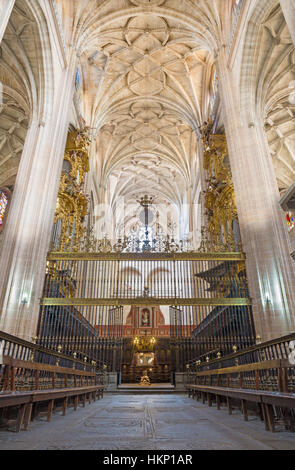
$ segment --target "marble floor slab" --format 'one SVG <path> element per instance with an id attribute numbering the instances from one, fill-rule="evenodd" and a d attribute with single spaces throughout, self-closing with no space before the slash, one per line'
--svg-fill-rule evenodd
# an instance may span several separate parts
<path id="1" fill-rule="evenodd" d="M 265 432 L 264 425 L 256 416 L 249 416 L 249 422 L 244 422 L 242 414 L 236 409 L 231 417 L 225 408 L 218 411 L 215 407 L 210 408 L 181 394 L 152 394 L 132 395 L 107 393 L 103 399 L 76 411 L 70 408 L 64 418 L 60 412 L 55 412 L 51 422 L 47 423 L 45 417 L 41 417 L 32 422 L 29 430 L 18 433 L 0 430 L 0 450 L 7 450 L 194 450 L 295 450 L 295 434 L 279 429 L 275 433 Z"/>

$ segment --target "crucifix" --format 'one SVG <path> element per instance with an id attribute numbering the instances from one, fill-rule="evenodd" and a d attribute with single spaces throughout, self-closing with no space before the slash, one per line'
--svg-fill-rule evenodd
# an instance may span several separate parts
<path id="1" fill-rule="evenodd" d="M 151 249 L 151 248 L 148 235 L 149 235 L 148 226 L 149 226 L 148 215 L 148 210 L 149 206 L 153 204 L 153 199 L 152 197 L 148 197 L 148 195 L 143 196 L 138 202 L 143 207 L 144 211 L 144 215 L 145 235 L 145 239 L 143 242 L 143 251 L 147 251 Z"/>

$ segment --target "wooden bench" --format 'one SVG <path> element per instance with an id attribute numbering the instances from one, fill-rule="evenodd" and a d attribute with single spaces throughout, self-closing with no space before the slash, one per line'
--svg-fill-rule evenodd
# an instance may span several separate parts
<path id="1" fill-rule="evenodd" d="M 248 420 L 248 411 L 247 402 L 252 402 L 256 403 L 259 409 L 260 418 L 265 422 L 265 428 L 270 431 L 274 432 L 275 428 L 275 422 L 274 407 L 289 409 L 295 408 L 295 394 L 288 392 L 288 386 L 287 369 L 293 366 L 286 360 L 271 360 L 258 363 L 244 365 L 199 372 L 195 374 L 195 381 L 203 381 L 203 383 L 191 384 L 186 385 L 189 397 L 202 399 L 203 403 L 207 402 L 210 407 L 215 398 L 217 409 L 220 409 L 221 403 L 220 397 L 225 397 L 229 413 L 232 414 L 232 399 L 240 400 L 242 412 L 246 421 Z M 265 383 L 260 379 L 259 371 L 268 371 L 271 369 L 276 370 L 277 384 L 277 391 L 264 390 Z M 245 388 L 244 374 L 251 372 L 255 377 L 255 388 Z M 232 376 L 238 374 L 238 386 L 231 387 Z M 226 377 L 226 385 L 220 385 L 222 375 Z M 217 380 L 217 384 L 212 384 L 214 376 Z M 209 379 L 209 383 L 207 385 L 207 379 Z"/>
<path id="2" fill-rule="evenodd" d="M 69 400 L 73 399 L 73 407 L 76 411 L 80 402 L 84 408 L 88 397 L 89 403 L 103 397 L 104 386 L 97 383 L 97 375 L 93 372 L 85 371 L 27 361 L 18 360 L 5 356 L 2 362 L 5 366 L 2 382 L 3 382 L 2 392 L 0 392 L 0 417 L 6 421 L 6 425 L 15 424 L 15 431 L 19 432 L 24 424 L 24 430 L 28 430 L 30 422 L 38 415 L 45 414 L 50 422 L 57 401 L 62 401 L 61 411 L 64 417 L 69 405 Z M 18 412 L 15 420 L 9 420 L 10 411 L 13 407 L 18 407 Z M 42 403 L 47 403 L 47 411 L 41 412 L 37 407 Z M 29 373 L 31 377 L 25 377 Z M 28 386 L 30 390 L 25 390 Z"/>

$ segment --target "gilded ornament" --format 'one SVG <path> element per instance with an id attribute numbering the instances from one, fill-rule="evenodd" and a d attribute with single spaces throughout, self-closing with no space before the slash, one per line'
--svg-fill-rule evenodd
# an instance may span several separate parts
<path id="1" fill-rule="evenodd" d="M 207 219 L 207 224 L 208 238 L 211 243 L 211 249 L 221 252 L 224 251 L 235 251 L 241 248 L 235 240 L 233 229 L 233 222 L 238 220 L 234 191 L 229 163 L 227 146 L 225 134 L 213 134 L 212 130 L 213 124 L 211 120 L 201 128 L 201 134 L 204 146 L 204 161 L 203 166 L 208 172 L 209 178 L 207 181 L 207 189 L 204 193 L 204 203 Z M 204 243 L 202 239 L 201 244 L 202 251 L 204 248 Z"/>
<path id="2" fill-rule="evenodd" d="M 89 171 L 89 166 L 88 149 L 90 142 L 87 128 L 81 131 L 71 132 L 68 135 L 64 158 L 70 165 L 70 172 L 63 171 L 61 176 L 54 222 L 56 225 L 60 224 L 59 250 L 63 251 L 67 249 L 74 251 L 79 251 L 81 241 L 85 231 L 83 224 L 87 211 L 88 200 L 83 191 L 83 186 L 85 174 Z"/>

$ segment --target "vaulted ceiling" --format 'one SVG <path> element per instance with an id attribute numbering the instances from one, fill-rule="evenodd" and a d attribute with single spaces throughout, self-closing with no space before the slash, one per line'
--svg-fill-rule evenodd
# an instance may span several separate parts
<path id="1" fill-rule="evenodd" d="M 98 189 L 98 200 L 103 200 L 107 192 L 112 205 L 120 195 L 130 202 L 144 193 L 156 196 L 159 203 L 168 202 L 178 206 L 190 197 L 192 202 L 198 197 L 200 164 L 198 139 L 199 127 L 210 115 L 215 91 L 214 74 L 214 54 L 223 43 L 232 44 L 232 25 L 239 26 L 228 12 L 236 4 L 234 0 L 110 0 L 57 0 L 64 20 L 63 26 L 67 44 L 73 46 L 77 53 L 83 79 L 83 92 L 80 105 L 83 117 L 97 139 L 91 163 L 92 176 Z M 244 77 L 255 94 L 262 113 L 279 187 L 284 191 L 294 180 L 295 143 L 294 139 L 295 105 L 290 98 L 290 83 L 294 82 L 295 52 L 279 3 L 273 2 L 274 6 L 260 29 L 255 51 L 250 58 L 253 62 L 251 76 Z M 17 0 L 1 46 L 0 63 L 0 80 L 3 85 L 3 99 L 0 105 L 0 186 L 14 181 L 19 163 L 29 121 L 42 93 L 43 73 L 36 52 L 40 39 L 32 16 L 22 0 Z"/>
<path id="2" fill-rule="evenodd" d="M 195 2 L 186 0 L 182 2 L 159 0 L 108 0 L 92 11 L 91 19 L 79 12 L 85 26 L 83 44 L 81 48 L 80 64 L 84 81 L 84 116 L 94 130 L 98 130 L 95 167 L 95 174 L 100 186 L 111 186 L 111 204 L 119 197 L 124 197 L 126 202 L 132 201 L 144 193 L 154 195 L 159 203 L 168 202 L 180 206 L 184 201 L 189 188 L 195 197 L 199 180 L 199 154 L 198 145 L 199 127 L 211 112 L 212 81 L 214 76 L 214 61 L 208 42 L 209 33 L 206 29 L 209 16 L 215 14 L 214 6 L 205 1 L 196 6 Z"/>
<path id="3" fill-rule="evenodd" d="M 255 55 L 257 59 L 254 76 L 257 101 L 262 107 L 261 111 L 264 116 L 266 131 L 278 184 L 280 190 L 286 190 L 295 180 L 295 101 L 294 96 L 295 80 L 295 49 L 280 6 L 276 5 L 264 22 L 261 31 L 258 51 Z"/>
<path id="4" fill-rule="evenodd" d="M 16 177 L 20 160 L 29 123 L 33 116 L 37 117 L 39 108 L 42 100 L 44 72 L 42 69 L 40 53 L 41 49 L 40 37 L 35 19 L 26 4 L 21 0 L 16 0 L 15 4 L 0 47 L 0 143 L 0 186 L 14 184 Z"/>
<path id="5" fill-rule="evenodd" d="M 214 55 L 223 43 L 232 44 L 233 28 L 240 28 L 236 19 L 227 12 L 240 2 L 213 0 L 185 0 L 181 2 L 174 0 L 107 0 L 103 2 L 84 2 L 79 9 L 73 8 L 74 30 L 73 36 L 80 53 L 80 62 L 84 80 L 84 116 L 94 130 L 98 131 L 94 173 L 100 188 L 112 185 L 111 202 L 119 196 L 132 200 L 140 193 L 148 192 L 157 196 L 160 202 L 169 201 L 177 205 L 181 204 L 188 190 L 192 189 L 192 200 L 197 196 L 196 189 L 199 178 L 198 128 L 211 115 L 214 90 Z M 295 149 L 294 134 L 294 104 L 289 101 L 290 83 L 294 78 L 294 47 L 279 2 L 271 2 L 274 6 L 260 29 L 255 52 L 252 56 L 253 66 L 250 77 L 241 78 L 248 81 L 247 87 L 252 86 L 263 117 L 279 188 L 285 190 L 294 180 L 295 173 L 294 166 Z"/>

